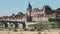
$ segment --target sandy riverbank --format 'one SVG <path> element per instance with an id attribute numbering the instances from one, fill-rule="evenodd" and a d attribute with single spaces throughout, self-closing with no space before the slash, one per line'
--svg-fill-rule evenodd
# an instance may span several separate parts
<path id="1" fill-rule="evenodd" d="M 0 34 L 38 34 L 38 32 L 36 31 L 17 31 L 19 32 L 10 31 L 6 30 L 8 31 L 0 31 Z M 60 30 L 56 29 L 50 29 L 52 30 L 47 30 L 41 31 L 41 34 L 60 34 Z"/>

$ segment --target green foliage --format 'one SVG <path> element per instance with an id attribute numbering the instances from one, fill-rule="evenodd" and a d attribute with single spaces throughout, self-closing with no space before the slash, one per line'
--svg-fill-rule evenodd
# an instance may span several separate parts
<path id="1" fill-rule="evenodd" d="M 33 32 L 35 29 L 36 31 L 41 31 L 45 29 L 49 29 L 49 28 L 60 28 L 60 25 L 57 24 L 57 22 L 56 23 L 53 23 L 48 25 L 48 24 L 31 24 L 31 25 L 29 25 L 30 28 L 33 27 L 33 29 L 31 29 L 30 31 L 32 30 Z M 50 26 L 49 26 L 50 25 Z"/>
<path id="2" fill-rule="evenodd" d="M 35 31 L 35 29 L 34 28 L 30 28 L 29 30 L 29 28 L 25 28 L 24 31 Z"/>
<path id="3" fill-rule="evenodd" d="M 31 28 L 32 27 L 38 31 L 41 31 L 43 29 L 47 29 L 49 27 L 45 24 L 34 24 L 30 25 L 27 25 Z"/>
<path id="4" fill-rule="evenodd" d="M 24 28 L 24 31 L 28 31 L 29 29 L 28 28 Z"/>
<path id="5" fill-rule="evenodd" d="M 56 12 L 60 14 L 60 8 L 59 8 L 55 10 L 57 11 Z"/>
<path id="6" fill-rule="evenodd" d="M 9 28 L 9 31 L 11 31 L 11 28 Z"/>
<path id="7" fill-rule="evenodd" d="M 60 8 L 55 9 L 57 10 L 51 10 L 51 13 L 56 13 L 60 14 Z"/>
<path id="8" fill-rule="evenodd" d="M 35 29 L 31 28 L 30 32 L 31 31 L 35 31 Z"/>
<path id="9" fill-rule="evenodd" d="M 34 24 L 28 25 L 30 28 L 33 27 L 33 30 L 40 31 L 45 30 L 43 29 L 55 28 L 60 28 L 60 25 L 57 24 L 58 22 L 55 22 L 48 25 L 49 24 Z M 59 23 L 60 23 L 60 22 L 59 22 Z"/>
<path id="10" fill-rule="evenodd" d="M 57 19 L 49 18 L 48 21 L 53 22 L 57 21 L 55 20 Z"/>
<path id="11" fill-rule="evenodd" d="M 58 23 L 56 24 L 60 25 L 60 19 L 57 19 L 49 18 L 48 21 Z"/>
<path id="12" fill-rule="evenodd" d="M 48 21 L 51 22 L 58 23 L 56 24 L 60 25 L 60 19 L 55 18 L 53 19 L 54 18 L 49 18 Z"/>
<path id="13" fill-rule="evenodd" d="M 38 34 L 41 34 L 41 32 L 38 32 Z"/>
<path id="14" fill-rule="evenodd" d="M 17 30 L 18 29 L 14 28 L 14 31 L 17 32 Z"/>
<path id="15" fill-rule="evenodd" d="M 52 25 L 51 23 L 51 28 L 60 28 L 60 25 L 56 24 L 58 23 L 53 23 Z"/>
<path id="16" fill-rule="evenodd" d="M 56 10 L 52 10 L 51 13 L 56 13 Z"/>

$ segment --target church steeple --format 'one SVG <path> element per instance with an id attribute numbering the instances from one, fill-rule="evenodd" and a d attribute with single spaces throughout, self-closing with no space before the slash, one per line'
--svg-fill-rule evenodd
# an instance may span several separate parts
<path id="1" fill-rule="evenodd" d="M 27 22 L 32 22 L 31 11 L 32 13 L 32 7 L 30 3 L 30 1 L 29 1 L 27 9 Z"/>
<path id="2" fill-rule="evenodd" d="M 30 0 L 28 6 L 29 7 L 31 8 L 32 7 L 30 3 Z"/>
<path id="3" fill-rule="evenodd" d="M 27 9 L 27 15 L 31 15 L 32 9 L 32 5 L 31 7 L 30 1 L 29 1 Z"/>

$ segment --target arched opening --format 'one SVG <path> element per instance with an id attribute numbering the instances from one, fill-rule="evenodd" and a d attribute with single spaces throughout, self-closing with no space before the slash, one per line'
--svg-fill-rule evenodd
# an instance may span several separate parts
<path id="1" fill-rule="evenodd" d="M 3 28 L 3 23 L 0 23 L 0 28 Z"/>
<path id="2" fill-rule="evenodd" d="M 20 23 L 18 23 L 18 28 L 21 29 L 23 28 L 23 25 Z"/>
<path id="3" fill-rule="evenodd" d="M 10 23 L 10 27 L 9 25 L 10 28 L 15 28 L 15 24 L 14 23 Z"/>
<path id="4" fill-rule="evenodd" d="M 26 26 L 25 22 L 19 22 L 23 25 L 22 28 L 26 28 Z"/>
<path id="5" fill-rule="evenodd" d="M 20 23 L 18 23 L 16 22 L 14 23 L 15 24 L 15 28 L 18 28 L 19 26 L 20 28 L 25 28 L 26 26 L 25 22 L 20 22 Z M 21 26 L 21 27 L 20 26 Z"/>
<path id="6" fill-rule="evenodd" d="M 2 22 L 0 22 L 0 28 L 7 28 L 6 24 Z"/>

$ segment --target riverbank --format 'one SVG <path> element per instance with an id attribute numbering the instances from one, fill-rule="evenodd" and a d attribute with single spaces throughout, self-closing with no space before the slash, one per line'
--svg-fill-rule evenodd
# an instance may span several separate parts
<path id="1" fill-rule="evenodd" d="M 38 34 L 38 31 L 17 31 L 17 32 L 6 30 L 8 31 L 3 31 L 5 30 L 1 31 L 0 30 L 0 34 Z M 40 30 L 41 34 L 60 34 L 60 30 L 58 29 L 52 29 L 48 30 L 41 31 Z"/>

